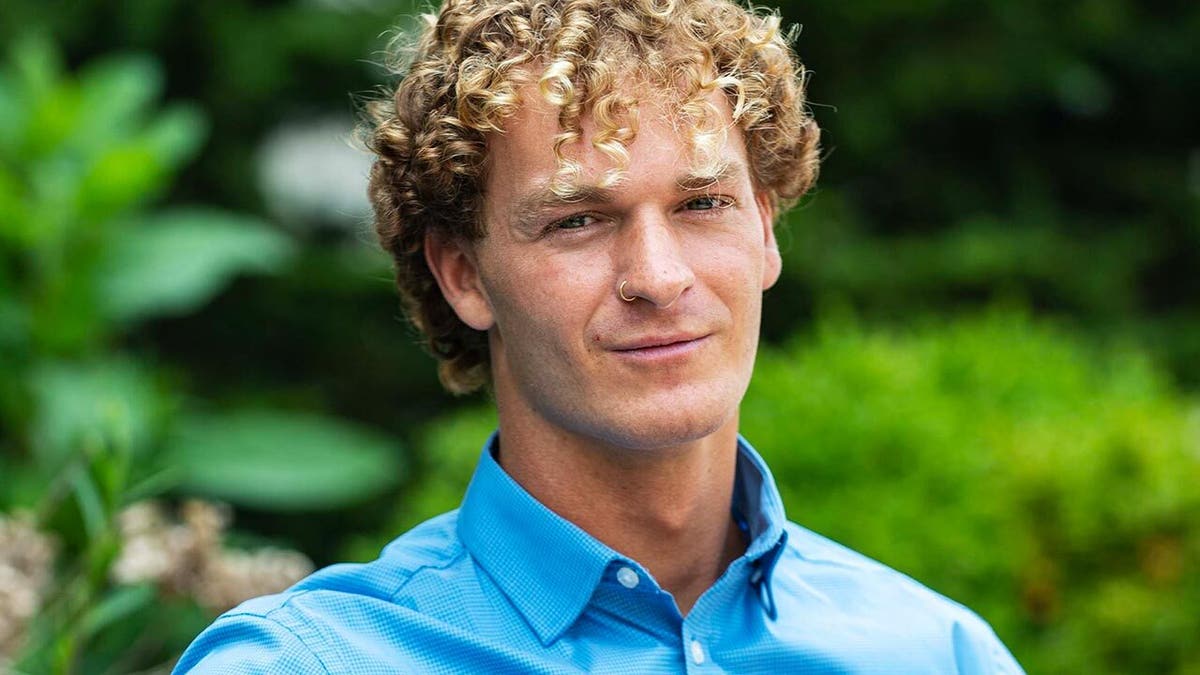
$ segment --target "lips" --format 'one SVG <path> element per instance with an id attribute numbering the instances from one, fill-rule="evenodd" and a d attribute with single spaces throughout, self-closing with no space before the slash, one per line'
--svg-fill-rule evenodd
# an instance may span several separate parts
<path id="1" fill-rule="evenodd" d="M 621 361 L 628 364 L 635 364 L 640 368 L 653 366 L 675 368 L 691 362 L 708 342 L 711 334 L 689 334 L 663 334 L 646 336 L 623 342 L 611 352 Z"/>
<path id="2" fill-rule="evenodd" d="M 613 347 L 613 351 L 622 352 L 632 352 L 665 349 L 672 347 L 680 347 L 703 340 L 708 335 L 704 334 L 669 334 L 667 335 L 651 335 L 623 342 Z"/>

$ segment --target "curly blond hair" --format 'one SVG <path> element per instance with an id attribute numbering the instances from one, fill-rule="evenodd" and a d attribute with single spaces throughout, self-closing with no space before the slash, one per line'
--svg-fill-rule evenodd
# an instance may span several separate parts
<path id="1" fill-rule="evenodd" d="M 656 85 L 653 90 L 671 92 L 680 126 L 689 130 L 695 163 L 712 162 L 725 134 L 718 111 L 709 101 L 714 91 L 724 92 L 745 139 L 755 187 L 768 192 L 776 206 L 787 208 L 811 187 L 817 174 L 819 129 L 805 105 L 805 74 L 789 47 L 777 14 L 748 11 L 727 0 L 447 0 L 437 15 L 424 15 L 425 25 L 412 49 L 392 47 L 389 64 L 402 79 L 389 97 L 368 104 L 362 137 L 377 157 L 370 174 L 369 193 L 382 246 L 394 259 L 398 287 L 409 316 L 438 360 L 441 381 L 453 393 L 468 393 L 488 383 L 491 374 L 487 335 L 462 323 L 443 297 L 423 255 L 426 233 L 472 242 L 485 236 L 483 197 L 487 166 L 486 142 L 520 106 L 519 92 L 535 82 L 542 98 L 559 108 L 560 133 L 552 141 L 561 166 L 554 186 L 567 186 L 581 170 L 562 150 L 582 139 L 581 120 L 590 112 L 598 130 L 588 142 L 614 162 L 601 182 L 617 183 L 628 164 L 627 148 L 637 134 L 637 102 L 631 80 Z"/>

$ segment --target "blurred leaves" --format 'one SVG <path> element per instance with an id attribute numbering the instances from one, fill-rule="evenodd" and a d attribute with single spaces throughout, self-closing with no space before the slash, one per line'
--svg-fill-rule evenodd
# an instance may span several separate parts
<path id="1" fill-rule="evenodd" d="M 34 509 L 37 527 L 48 531 L 64 548 L 52 592 L 27 629 L 26 644 L 15 665 L 30 672 L 96 672 L 119 663 L 144 667 L 183 648 L 158 631 L 134 647 L 115 638 L 135 616 L 163 613 L 160 589 L 114 584 L 109 575 L 123 544 L 116 526 L 117 514 L 131 502 L 183 487 L 195 493 L 228 495 L 240 503 L 291 509 L 352 505 L 394 484 L 398 474 L 397 447 L 353 424 L 319 416 L 265 411 L 195 414 L 195 401 L 181 394 L 179 374 L 137 346 L 134 331 L 150 320 L 193 312 L 210 303 L 239 276 L 283 273 L 296 257 L 297 243 L 281 230 L 256 218 L 207 207 L 153 208 L 184 165 L 199 150 L 207 130 L 204 118 L 193 105 L 160 103 L 165 82 L 159 62 L 145 55 L 110 55 L 69 71 L 50 40 L 30 33 L 9 44 L 0 71 L 0 364 L 0 472 L 0 505 Z M 91 645 L 98 645 L 103 656 L 85 655 Z"/>
<path id="2" fill-rule="evenodd" d="M 113 429 L 136 455 L 149 450 L 169 410 L 169 400 L 151 373 L 137 363 L 127 359 L 110 359 L 88 363 L 43 361 L 29 374 L 29 384 L 33 397 L 33 408 L 36 412 L 30 426 L 32 445 L 44 469 L 50 472 L 61 467 L 64 460 L 75 452 L 80 442 L 85 440 L 98 429 Z"/>
<path id="3" fill-rule="evenodd" d="M 787 256 L 781 292 L 768 295 L 766 336 L 779 341 L 804 326 L 823 297 L 850 301 L 866 320 L 902 321 L 913 312 L 946 313 L 1016 298 L 1036 309 L 1077 317 L 1084 328 L 1106 333 L 1118 327 L 1142 340 L 1153 339 L 1154 322 L 1193 326 L 1200 315 L 1200 235 L 1196 193 L 1187 187 L 1200 139 L 1198 100 L 1178 84 L 1200 79 L 1200 53 L 1192 47 L 1200 20 L 1200 5 L 1183 3 L 1148 5 L 1122 0 L 1088 0 L 1076 3 L 852 3 L 820 0 L 781 4 L 785 20 L 804 24 L 795 47 L 811 71 L 809 93 L 825 150 L 818 190 L 787 219 L 779 240 Z M 1200 364 L 1185 345 L 1200 342 L 1190 330 L 1186 339 L 1163 344 L 1164 362 L 1183 382 L 1200 385 Z"/>
<path id="4" fill-rule="evenodd" d="M 0 343 L 15 349 L 80 355 L 104 343 L 118 327 L 102 310 L 109 309 L 124 319 L 162 307 L 153 296 L 167 286 L 168 279 L 134 278 L 113 277 L 114 264 L 131 273 L 154 263 L 129 259 L 140 252 L 127 250 L 146 235 L 161 243 L 157 250 L 141 250 L 163 256 L 170 235 L 142 232 L 155 222 L 141 223 L 131 215 L 160 194 L 183 162 L 194 155 L 204 135 L 204 120 L 194 108 L 178 105 L 156 113 L 153 107 L 162 90 L 162 75 L 154 61 L 144 56 L 120 56 L 99 60 L 75 77 L 65 74 L 54 49 L 46 39 L 27 34 L 10 47 L 9 60 L 0 77 L 8 102 L 0 145 L 0 240 L 5 246 L 0 286 L 8 286 L 22 306 L 6 309 L 18 319 L 15 330 Z M 212 296 L 232 270 L 253 266 L 235 261 L 246 257 L 246 252 L 214 254 L 210 243 L 199 255 L 212 279 L 175 302 L 195 304 Z M 281 244 L 272 240 L 265 256 L 278 259 Z M 120 297 L 108 299 L 106 284 L 117 284 Z M 223 242 L 234 236 L 222 231 L 212 237 Z M 142 284 L 139 290 L 129 289 L 129 283 Z M 164 233 L 185 225 L 170 225 Z"/>
<path id="5" fill-rule="evenodd" d="M 844 195 L 821 194 L 806 208 L 791 215 L 789 230 L 781 248 L 785 258 L 784 275 L 808 286 L 822 289 L 822 295 L 853 299 L 863 311 L 886 316 L 893 307 L 909 313 L 915 308 L 934 310 L 954 305 L 957 299 L 979 294 L 988 299 L 1029 296 L 1023 289 L 1036 288 L 1044 302 L 1106 317 L 1134 311 L 1138 303 L 1137 282 L 1142 266 L 1154 257 L 1150 240 L 1129 228 L 1101 231 L 1086 237 L 1078 237 L 1049 221 L 1026 215 L 1022 222 L 1013 222 L 989 215 L 976 215 L 938 233 L 882 236 L 866 236 L 862 215 L 845 202 Z M 1047 218 L 1047 207 L 1039 210 Z"/>
<path id="6" fill-rule="evenodd" d="M 796 339 L 784 349 L 763 352 L 743 408 L 742 430 L 770 462 L 793 519 L 885 562 L 968 604 L 988 618 L 1031 672 L 1162 672 L 1183 664 L 1200 665 L 1200 654 L 1187 636 L 1200 631 L 1200 620 L 1188 608 L 1200 603 L 1200 580 L 1184 574 L 1200 550 L 1200 439 L 1194 422 L 1200 403 L 1175 392 L 1164 373 L 1139 350 L 1125 345 L 1089 346 L 1052 325 L 1032 322 L 1020 312 L 997 310 L 977 318 L 946 323 L 930 321 L 903 331 L 868 331 L 843 314 L 831 311 L 812 336 Z M 1096 600 L 1120 588 L 1124 600 L 1156 608 L 1156 623 L 1133 611 L 1114 613 Z"/>
<path id="7" fill-rule="evenodd" d="M 158 213 L 136 226 L 127 235 L 111 240 L 98 265 L 101 308 L 113 321 L 127 322 L 155 315 L 178 314 L 194 311 L 238 274 L 249 272 L 278 272 L 294 253 L 295 245 L 285 235 L 258 220 L 211 210 L 190 209 Z"/>
<path id="8" fill-rule="evenodd" d="M 90 608 L 82 621 L 83 634 L 87 637 L 93 637 L 109 626 L 147 608 L 157 599 L 156 589 L 149 583 L 119 588 L 101 602 Z"/>
<path id="9" fill-rule="evenodd" d="M 182 469 L 182 488 L 237 504 L 278 510 L 334 508 L 366 499 L 395 484 L 400 475 L 395 442 L 335 420 L 316 416 L 261 411 L 241 410 L 221 416 L 193 416 L 181 421 L 168 452 L 172 464 Z"/>

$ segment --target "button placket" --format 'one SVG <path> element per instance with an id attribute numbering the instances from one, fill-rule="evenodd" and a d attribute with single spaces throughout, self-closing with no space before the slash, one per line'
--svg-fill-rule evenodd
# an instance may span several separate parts
<path id="1" fill-rule="evenodd" d="M 706 660 L 705 650 L 701 642 L 695 638 L 691 638 L 689 645 L 689 654 L 693 664 L 698 665 L 703 665 Z"/>

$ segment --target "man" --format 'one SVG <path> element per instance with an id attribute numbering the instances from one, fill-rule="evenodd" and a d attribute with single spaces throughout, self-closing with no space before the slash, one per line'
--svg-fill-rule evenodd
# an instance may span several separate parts
<path id="1" fill-rule="evenodd" d="M 724 0 L 677 2 L 642 0 L 450 0 L 427 25 L 394 97 L 374 108 L 369 143 L 378 156 L 370 184 L 381 240 L 396 261 L 399 288 L 451 391 L 467 392 L 490 383 L 500 417 L 460 509 L 419 526 L 390 544 L 375 563 L 325 568 L 283 594 L 251 600 L 217 620 L 184 654 L 176 672 L 218 673 L 567 672 L 1020 672 L 1019 667 L 981 618 L 905 577 L 787 521 L 769 470 L 737 432 L 738 406 L 748 384 L 757 347 L 762 294 L 781 273 L 772 225 L 779 210 L 806 192 L 815 177 L 818 131 L 803 104 L 803 77 L 773 17 L 751 14 Z"/>

